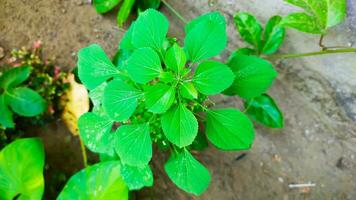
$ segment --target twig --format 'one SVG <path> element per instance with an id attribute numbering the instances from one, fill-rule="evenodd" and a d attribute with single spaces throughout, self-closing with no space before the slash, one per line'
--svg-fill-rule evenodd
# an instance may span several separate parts
<path id="1" fill-rule="evenodd" d="M 303 184 L 290 184 L 287 186 L 291 189 L 298 188 L 310 187 L 314 187 L 317 185 L 314 183 L 305 183 Z"/>

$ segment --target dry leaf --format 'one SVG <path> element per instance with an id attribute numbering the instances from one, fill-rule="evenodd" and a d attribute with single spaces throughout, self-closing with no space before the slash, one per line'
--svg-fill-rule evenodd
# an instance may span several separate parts
<path id="1" fill-rule="evenodd" d="M 70 73 L 67 78 L 69 83 L 70 83 L 70 87 L 64 95 L 63 94 L 62 102 L 64 105 L 64 109 L 61 117 L 64 122 L 73 135 L 78 135 L 79 133 L 78 127 L 77 123 L 80 116 L 85 113 L 89 111 L 89 100 L 88 93 L 84 85 L 77 83 L 75 80 L 74 74 Z"/>

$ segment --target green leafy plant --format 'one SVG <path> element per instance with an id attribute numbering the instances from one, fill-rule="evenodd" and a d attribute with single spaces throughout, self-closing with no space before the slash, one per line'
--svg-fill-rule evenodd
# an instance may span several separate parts
<path id="1" fill-rule="evenodd" d="M 15 125 L 13 119 L 12 115 L 12 111 L 22 116 L 28 117 L 32 117 L 41 114 L 46 109 L 46 104 L 43 98 L 35 91 L 29 88 L 24 86 L 20 86 L 30 75 L 31 67 L 27 66 L 13 68 L 5 72 L 1 75 L 0 80 L 0 110 L 2 114 L 0 116 L 0 125 L 6 128 L 14 128 Z M 9 106 L 11 109 L 10 111 Z"/>
<path id="2" fill-rule="evenodd" d="M 123 178 L 130 190 L 140 189 L 145 186 L 151 186 L 153 182 L 152 173 L 148 164 L 152 157 L 152 143 L 163 149 L 171 149 L 171 156 L 165 165 L 165 169 L 168 175 L 177 186 L 188 192 L 199 195 L 208 187 L 211 178 L 209 172 L 189 151 L 195 147 L 203 149 L 206 144 L 206 137 L 217 147 L 223 150 L 235 150 L 250 149 L 254 136 L 253 126 L 250 120 L 240 111 L 234 108 L 216 109 L 208 107 L 212 104 L 209 96 L 219 94 L 231 86 L 235 77 L 232 69 L 222 63 L 208 59 L 219 54 L 227 45 L 226 24 L 224 17 L 218 12 L 208 13 L 193 20 L 185 26 L 186 37 L 182 48 L 175 38 L 166 38 L 169 24 L 167 19 L 160 13 L 152 9 L 148 9 L 139 16 L 126 33 L 119 46 L 119 52 L 114 60 L 116 65 L 114 65 L 99 46 L 94 44 L 79 51 L 78 56 L 78 74 L 81 81 L 90 91 L 90 96 L 94 106 L 93 111 L 81 116 L 78 123 L 81 137 L 86 146 L 92 151 L 120 161 L 127 173 L 122 173 Z M 206 126 L 205 134 L 198 134 L 199 121 Z"/>
<path id="3" fill-rule="evenodd" d="M 44 148 L 41 140 L 36 138 L 28 138 L 24 139 L 20 139 L 13 142 L 0 151 L 0 199 L 7 200 L 19 199 L 20 200 L 25 199 L 34 200 L 41 199 L 44 191 L 44 179 L 43 175 L 44 163 Z"/>
<path id="4" fill-rule="evenodd" d="M 149 8 L 158 9 L 160 5 L 161 1 L 159 0 L 93 0 L 93 4 L 96 9 L 97 12 L 101 14 L 106 13 L 110 11 L 114 8 L 121 3 L 117 16 L 117 22 L 120 27 L 122 26 L 129 16 L 133 9 L 136 9 L 138 14 Z"/>
<path id="5" fill-rule="evenodd" d="M 284 126 L 282 113 L 271 96 L 265 94 L 273 81 L 277 74 L 268 60 L 285 59 L 336 53 L 341 53 L 356 52 L 356 49 L 348 47 L 328 47 L 323 44 L 323 39 L 329 28 L 334 26 L 342 22 L 346 15 L 346 0 L 309 0 L 305 1 L 299 0 L 284 0 L 287 2 L 304 9 L 305 12 L 292 13 L 284 17 L 278 16 L 274 16 L 269 19 L 264 29 L 261 24 L 252 14 L 244 12 L 239 12 L 234 15 L 234 22 L 241 37 L 248 45 L 248 47 L 238 49 L 233 52 L 228 60 L 228 64 L 235 74 L 236 78 L 232 86 L 224 93 L 230 95 L 237 95 L 241 97 L 245 100 L 245 111 L 247 115 L 254 120 L 266 126 L 273 128 L 281 128 Z M 319 43 L 322 51 L 297 54 L 275 54 L 283 43 L 285 36 L 287 27 L 293 28 L 303 32 L 321 35 Z M 254 86 L 250 89 L 248 86 Z"/>

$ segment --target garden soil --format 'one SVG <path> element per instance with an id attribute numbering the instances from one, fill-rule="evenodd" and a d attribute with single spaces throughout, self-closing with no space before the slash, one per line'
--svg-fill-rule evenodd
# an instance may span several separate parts
<path id="1" fill-rule="evenodd" d="M 273 96 L 283 112 L 285 119 L 285 129 L 269 129 L 256 124 L 256 135 L 254 145 L 250 151 L 242 152 L 222 152 L 211 146 L 205 151 L 193 154 L 210 170 L 212 177 L 211 184 L 205 193 L 199 197 L 189 195 L 175 187 L 164 172 L 163 165 L 169 154 L 156 152 L 152 162 L 155 178 L 154 186 L 134 193 L 133 199 L 162 199 L 183 200 L 187 199 L 238 200 L 281 199 L 285 200 L 314 199 L 318 200 L 339 199 L 356 199 L 356 54 L 339 54 L 335 55 L 284 60 L 274 63 L 279 75 L 268 93 Z M 44 47 L 44 57 L 56 56 L 58 65 L 64 70 L 69 70 L 76 66 L 76 53 L 79 49 L 94 43 L 100 44 L 110 56 L 114 55 L 117 45 L 126 29 L 117 28 L 115 15 L 117 10 L 102 16 L 97 14 L 92 6 L 81 0 L 0 0 L 0 47 L 4 49 L 5 56 L 0 63 L 4 63 L 9 56 L 11 49 L 23 46 L 30 47 L 35 40 L 42 40 Z M 60 120 L 41 128 L 29 129 L 29 135 L 38 135 L 44 139 L 46 151 L 46 190 L 44 199 L 54 199 L 68 177 L 83 167 L 78 139 L 71 135 Z M 208 11 L 219 10 L 223 12 L 228 22 L 229 50 L 244 46 L 233 25 L 233 14 L 238 11 L 246 11 L 254 13 L 264 24 L 270 16 L 277 14 L 284 15 L 295 9 L 279 0 L 232 0 L 198 1 L 188 0 L 168 1 L 188 20 Z M 326 45 L 335 45 L 352 46 L 356 41 L 356 1 L 349 0 L 347 21 L 329 32 L 325 39 Z M 288 29 L 286 42 L 278 53 L 318 51 L 318 35 L 307 35 Z M 184 24 L 163 5 L 161 11 L 165 13 L 171 21 L 169 35 L 182 39 L 184 35 L 183 28 Z M 241 107 L 241 101 L 237 98 L 217 96 L 215 100 L 221 103 L 220 107 Z M 312 183 L 313 187 L 290 189 L 289 184 Z M 222 60 L 227 58 L 229 51 L 225 51 L 218 59 Z M 90 156 L 92 162 L 96 156 Z"/>

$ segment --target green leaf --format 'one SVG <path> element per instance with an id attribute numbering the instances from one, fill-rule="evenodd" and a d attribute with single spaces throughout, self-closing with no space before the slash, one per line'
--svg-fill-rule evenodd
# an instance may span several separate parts
<path id="1" fill-rule="evenodd" d="M 171 47 L 170 47 L 166 53 L 165 58 L 165 64 L 167 67 L 167 68 L 171 69 L 178 74 L 179 74 L 181 70 L 185 67 L 186 61 L 186 56 L 184 50 L 176 43 Z"/>
<path id="2" fill-rule="evenodd" d="M 108 161 L 106 162 L 101 162 L 92 166 L 90 166 L 80 171 L 71 177 L 59 195 L 58 200 L 80 199 L 81 200 L 128 200 L 128 189 L 120 175 L 120 161 Z"/>
<path id="3" fill-rule="evenodd" d="M 131 85 L 120 80 L 114 80 L 109 82 L 104 91 L 103 106 L 105 110 L 109 117 L 116 121 L 123 121 L 128 120 L 136 109 L 138 99 L 142 96 L 142 92 L 137 89 Z"/>
<path id="4" fill-rule="evenodd" d="M 271 85 L 274 80 L 278 74 L 270 63 L 264 59 L 253 56 L 249 56 L 240 54 L 238 54 L 229 61 L 228 65 L 232 70 L 236 77 L 231 87 L 223 93 L 229 95 L 234 95 L 236 94 L 243 98 L 248 99 L 258 96 L 265 92 Z"/>
<path id="5" fill-rule="evenodd" d="M 254 139 L 254 134 L 253 125 L 251 121 L 243 113 L 238 110 L 230 108 L 225 109 L 213 110 L 208 110 L 206 120 L 207 120 L 206 129 L 206 133 L 209 140 L 218 148 L 224 150 L 243 150 L 250 149 Z"/>
<path id="6" fill-rule="evenodd" d="M 149 165 L 138 166 L 134 166 L 126 165 L 122 164 L 124 165 L 121 165 L 121 175 L 126 184 L 130 190 L 138 190 L 144 187 L 153 185 L 153 175 Z"/>
<path id="7" fill-rule="evenodd" d="M 262 95 L 254 98 L 245 102 L 246 113 L 253 119 L 256 121 L 261 123 L 268 127 L 275 128 L 282 128 L 284 125 L 283 115 L 282 113 L 270 95 L 264 94 Z"/>
<path id="8" fill-rule="evenodd" d="M 180 152 L 175 154 L 172 154 L 169 159 L 166 163 L 164 168 L 169 177 L 177 186 L 185 191 L 196 195 L 200 195 L 208 188 L 211 178 L 209 171 L 198 161 L 185 149 Z"/>
<path id="9" fill-rule="evenodd" d="M 121 6 L 119 11 L 117 17 L 118 26 L 121 27 L 122 27 L 123 24 L 127 19 L 135 2 L 135 0 L 124 0 L 124 1 Z"/>
<path id="10" fill-rule="evenodd" d="M 301 8 L 305 10 L 304 16 L 302 13 L 293 13 L 287 16 L 283 21 L 285 25 L 303 32 L 320 34 L 324 33 L 327 29 L 336 25 L 340 23 L 345 19 L 346 15 L 346 0 L 284 0 L 291 4 Z M 312 27 L 308 27 L 309 25 L 313 25 Z"/>
<path id="11" fill-rule="evenodd" d="M 217 55 L 225 48 L 227 44 L 226 23 L 225 19 L 220 13 L 216 12 L 201 16 L 193 20 L 193 21 L 186 25 L 186 36 L 184 42 L 185 45 L 184 48 L 187 54 L 187 58 L 192 62 L 197 62 Z"/>
<path id="12" fill-rule="evenodd" d="M 107 12 L 114 8 L 117 4 L 118 5 L 121 0 L 93 0 L 93 3 L 95 7 L 97 12 L 103 14 L 101 13 L 105 13 Z"/>
<path id="13" fill-rule="evenodd" d="M 266 28 L 264 34 L 264 42 L 262 52 L 263 53 L 268 55 L 269 54 L 275 53 L 279 48 L 283 42 L 285 35 L 285 29 L 284 27 L 280 25 L 280 23 L 282 19 L 280 16 L 273 16 L 275 17 L 271 17 L 267 23 Z"/>
<path id="14" fill-rule="evenodd" d="M 94 108 L 95 106 L 99 106 L 101 105 L 103 100 L 104 90 L 107 85 L 107 82 L 105 82 L 100 85 L 96 87 L 96 88 L 89 91 L 89 96 L 91 100 L 92 104 L 93 102 Z"/>
<path id="15" fill-rule="evenodd" d="M 157 84 L 152 86 L 148 86 L 147 89 L 145 93 L 145 103 L 146 107 L 150 112 L 157 113 L 163 113 L 167 111 L 171 106 L 173 103 L 175 99 L 175 91 L 174 87 L 166 85 L 161 83 L 157 83 Z"/>
<path id="16" fill-rule="evenodd" d="M 85 145 L 90 150 L 97 153 L 103 153 L 112 154 L 114 150 L 113 148 L 114 144 L 113 140 L 114 136 L 111 132 L 111 129 L 113 124 L 112 120 L 105 116 L 101 116 L 95 113 L 88 112 L 80 116 L 78 122 L 78 126 L 81 139 Z"/>
<path id="17" fill-rule="evenodd" d="M 159 76 L 162 70 L 161 64 L 159 56 L 155 51 L 150 48 L 140 48 L 133 52 L 133 53 L 128 60 L 126 69 L 133 80 L 138 83 L 145 84 L 157 77 Z"/>
<path id="18" fill-rule="evenodd" d="M 299 31 L 314 34 L 319 34 L 323 32 L 317 23 L 316 18 L 305 13 L 293 13 L 283 18 L 282 22 L 281 22 L 283 26 L 285 26 L 299 30 Z"/>
<path id="19" fill-rule="evenodd" d="M 2 126 L 6 128 L 14 128 L 15 126 L 12 115 L 12 113 L 9 109 L 7 104 L 5 102 L 5 97 L 4 95 L 0 95 L 0 114 L 1 112 L 0 119 L 0 126 Z"/>
<path id="20" fill-rule="evenodd" d="M 235 24 L 240 35 L 243 39 L 243 40 L 252 45 L 257 49 L 260 49 L 261 45 L 262 27 L 259 21 L 252 15 L 248 13 L 244 12 L 239 12 L 235 14 L 234 19 Z"/>
<path id="21" fill-rule="evenodd" d="M 19 200 L 20 199 L 36 200 L 41 199 L 44 191 L 44 180 L 43 176 L 44 162 L 44 149 L 41 140 L 36 138 L 28 138 L 26 139 L 20 139 L 11 143 L 0 152 L 0 199 L 7 200 L 14 200 L 17 195 Z"/>
<path id="22" fill-rule="evenodd" d="M 149 129 L 149 124 L 136 124 L 134 125 L 121 125 L 115 133 L 116 140 L 116 144 L 115 149 L 121 159 L 122 163 L 134 166 L 140 166 L 148 164 L 152 157 L 152 144 Z"/>
<path id="23" fill-rule="evenodd" d="M 183 97 L 187 99 L 194 100 L 192 99 L 197 99 L 198 97 L 198 92 L 194 86 L 194 84 L 190 82 L 187 82 L 183 83 L 180 87 L 180 91 L 179 91 L 182 96 Z"/>
<path id="24" fill-rule="evenodd" d="M 228 66 L 216 61 L 205 61 L 198 66 L 195 72 L 193 79 L 192 79 L 194 84 L 198 91 L 206 95 L 214 95 L 219 93 L 223 91 L 229 87 L 232 83 L 234 79 L 234 75 Z"/>
<path id="25" fill-rule="evenodd" d="M 127 64 L 127 61 L 130 56 L 131 56 L 132 52 L 131 50 L 123 49 L 119 49 L 116 53 L 113 59 L 113 63 L 117 68 L 121 70 L 124 69 Z"/>
<path id="26" fill-rule="evenodd" d="M 136 22 L 133 30 L 132 41 L 133 45 L 137 48 L 144 47 L 150 47 L 157 51 L 157 52 L 161 52 L 166 35 L 168 31 L 169 23 L 167 19 L 164 15 L 157 11 L 153 9 L 148 9 L 141 13 L 138 18 Z"/>
<path id="27" fill-rule="evenodd" d="M 0 88 L 6 89 L 9 87 L 13 87 L 18 85 L 27 80 L 30 75 L 31 69 L 32 68 L 28 66 L 25 66 L 21 67 L 16 67 L 12 68 L 4 73 L 4 74 L 0 76 Z"/>
<path id="28" fill-rule="evenodd" d="M 112 63 L 100 46 L 96 44 L 91 45 L 78 51 L 78 74 L 81 81 L 89 90 L 93 89 L 109 79 L 119 74 L 118 70 Z"/>
<path id="29" fill-rule="evenodd" d="M 175 79 L 174 74 L 171 72 L 163 72 L 163 70 L 160 74 L 159 78 L 160 80 L 161 81 L 165 83 L 170 83 L 174 81 Z"/>
<path id="30" fill-rule="evenodd" d="M 5 95 L 5 100 L 14 112 L 18 114 L 23 116 L 30 117 L 38 115 L 44 112 L 46 108 L 46 103 L 44 99 L 36 92 L 31 89 L 23 87 L 19 87 L 7 91 Z"/>
<path id="31" fill-rule="evenodd" d="M 119 49 L 121 49 L 129 51 L 134 50 L 135 48 L 132 42 L 133 32 L 135 24 L 135 22 L 132 22 L 130 26 L 123 36 L 121 40 L 119 45 Z"/>
<path id="32" fill-rule="evenodd" d="M 191 144 L 196 136 L 198 131 L 198 124 L 197 120 L 191 111 L 188 110 L 183 104 L 179 104 L 179 105 L 171 109 L 162 116 L 161 121 L 162 128 L 164 133 L 168 140 L 179 147 L 187 146 Z"/>
<path id="33" fill-rule="evenodd" d="M 248 55 L 252 55 L 250 56 L 257 55 L 256 50 L 249 48 L 239 48 L 234 51 L 232 53 L 229 57 L 228 59 L 228 63 L 231 62 L 232 59 L 239 54 Z"/>

